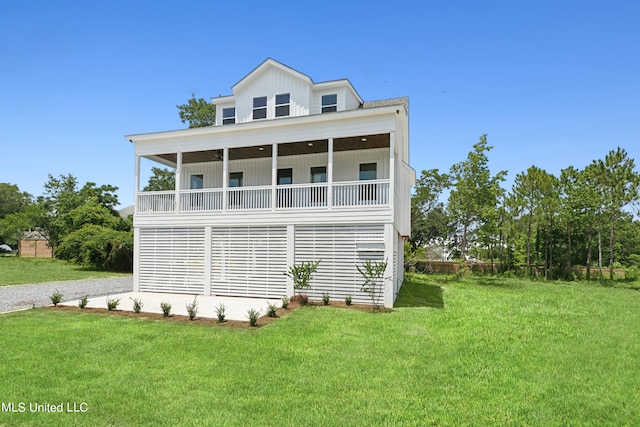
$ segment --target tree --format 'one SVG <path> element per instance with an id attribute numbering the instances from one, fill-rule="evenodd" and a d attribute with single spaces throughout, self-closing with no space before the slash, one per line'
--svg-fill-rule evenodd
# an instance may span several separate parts
<path id="1" fill-rule="evenodd" d="M 166 191 L 175 190 L 175 171 L 169 169 L 156 167 L 152 167 L 152 171 L 153 175 L 149 179 L 148 184 L 142 190 L 146 192 L 151 191 Z"/>
<path id="2" fill-rule="evenodd" d="M 8 183 L 0 183 L 0 219 L 10 214 L 23 211 L 32 203 L 33 199 L 29 193 L 20 191 L 17 185 L 13 185 Z"/>
<path id="3" fill-rule="evenodd" d="M 446 238 L 447 228 L 447 223 L 444 206 L 439 200 L 439 198 L 443 191 L 449 184 L 449 179 L 448 175 L 439 173 L 438 169 L 432 169 L 430 170 L 423 170 L 421 176 L 414 186 L 414 193 L 411 199 L 411 221 L 412 229 L 410 242 L 414 250 L 439 238 Z"/>
<path id="4" fill-rule="evenodd" d="M 499 197 L 503 190 L 500 186 L 500 182 L 504 181 L 507 171 L 499 171 L 495 176 L 491 176 L 488 164 L 487 152 L 493 148 L 487 144 L 487 134 L 481 136 L 479 141 L 473 147 L 466 160 L 452 166 L 450 172 L 452 187 L 449 198 L 449 212 L 461 235 L 459 247 L 460 257 L 465 260 L 469 244 L 471 234 L 486 222 L 485 215 L 488 209 L 495 209 Z"/>
<path id="5" fill-rule="evenodd" d="M 600 160 L 594 161 L 595 180 L 604 198 L 604 210 L 608 215 L 610 220 L 609 247 L 609 269 L 610 279 L 613 279 L 614 273 L 615 224 L 624 207 L 640 198 L 640 175 L 635 170 L 634 160 L 628 157 L 626 151 L 619 147 L 615 150 L 609 152 L 604 161 Z"/>
<path id="6" fill-rule="evenodd" d="M 211 126 L 215 125 L 216 108 L 214 104 L 208 103 L 204 98 L 195 99 L 195 95 L 192 93 L 192 98 L 188 100 L 187 104 L 180 105 L 176 106 L 179 110 L 179 115 L 182 123 L 189 123 L 189 128 L 194 128 Z"/>

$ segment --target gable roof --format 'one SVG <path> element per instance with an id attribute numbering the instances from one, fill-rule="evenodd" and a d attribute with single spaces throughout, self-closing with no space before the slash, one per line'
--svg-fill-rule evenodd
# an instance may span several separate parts
<path id="1" fill-rule="evenodd" d="M 314 84 L 313 83 L 312 79 L 308 76 L 269 57 L 234 85 L 232 87 L 234 94 L 236 90 L 240 89 L 249 82 L 269 68 L 273 67 L 283 71 L 299 78 L 306 81 L 310 85 Z"/>

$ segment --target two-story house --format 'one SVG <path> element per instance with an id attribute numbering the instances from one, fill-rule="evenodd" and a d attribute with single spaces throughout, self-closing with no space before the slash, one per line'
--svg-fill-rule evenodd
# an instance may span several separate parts
<path id="1" fill-rule="evenodd" d="M 334 300 L 342 300 L 349 294 L 355 303 L 370 303 L 369 296 L 361 291 L 362 278 L 356 267 L 367 260 L 388 262 L 382 301 L 387 308 L 392 306 L 403 279 L 403 240 L 410 234 L 410 188 L 415 180 L 415 172 L 409 165 L 408 98 L 364 102 L 347 79 L 315 83 L 310 77 L 272 59 L 267 59 L 232 87 L 232 95 L 211 99 L 217 110 L 215 126 L 125 136 L 135 145 L 136 171 L 134 290 L 140 291 L 232 296 L 279 297 L 293 295 L 293 283 L 284 273 L 289 267 L 302 261 L 321 260 L 308 294 L 311 299 L 320 299 L 325 291 Z M 176 182 L 174 191 L 140 192 L 140 158 L 149 159 L 175 169 Z"/>

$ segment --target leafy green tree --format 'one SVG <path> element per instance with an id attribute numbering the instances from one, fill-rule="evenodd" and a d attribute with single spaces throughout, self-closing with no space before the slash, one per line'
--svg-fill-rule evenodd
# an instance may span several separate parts
<path id="1" fill-rule="evenodd" d="M 487 153 L 493 148 L 487 144 L 487 134 L 481 136 L 479 141 L 475 145 L 465 161 L 455 164 L 451 167 L 450 174 L 452 184 L 448 208 L 452 219 L 461 235 L 459 246 L 460 258 L 465 259 L 468 251 L 470 236 L 487 221 L 486 216 L 488 210 L 496 207 L 500 195 L 503 191 L 499 185 L 505 178 L 507 171 L 501 171 L 492 177 L 488 165 L 488 158 Z"/>
<path id="2" fill-rule="evenodd" d="M 29 193 L 20 191 L 17 185 L 6 183 L 0 183 L 0 219 L 10 214 L 24 211 L 28 206 L 32 204 L 33 200 L 32 196 Z"/>
<path id="3" fill-rule="evenodd" d="M 411 199 L 411 212 L 412 228 L 410 242 L 414 251 L 419 247 L 432 242 L 435 239 L 445 239 L 447 232 L 447 220 L 444 205 L 438 200 L 444 190 L 449 186 L 449 178 L 447 174 L 442 174 L 436 169 L 430 170 L 423 170 L 421 175 L 414 186 L 414 192 Z"/>
<path id="4" fill-rule="evenodd" d="M 175 190 L 175 171 L 169 169 L 156 167 L 152 167 L 152 175 L 149 179 L 148 184 L 142 190 L 146 192 L 151 191 L 166 191 Z"/>
<path id="5" fill-rule="evenodd" d="M 192 93 L 192 97 L 186 104 L 178 105 L 180 120 L 181 118 L 182 123 L 189 123 L 189 128 L 194 128 L 211 126 L 215 125 L 216 108 L 214 104 L 208 102 L 202 98 L 196 99 Z"/>
<path id="6" fill-rule="evenodd" d="M 636 201 L 640 198 L 640 175 L 635 170 L 635 164 L 633 159 L 629 158 L 626 151 L 618 146 L 617 150 L 613 150 L 608 153 L 604 160 L 593 161 L 595 180 L 600 190 L 604 197 L 604 210 L 608 215 L 610 219 L 609 248 L 609 272 L 611 280 L 614 276 L 615 223 L 617 219 L 621 214 L 623 208 L 629 204 Z"/>
<path id="7" fill-rule="evenodd" d="M 132 271 L 133 247 L 133 236 L 131 232 L 117 230 L 99 225 L 89 223 L 65 236 L 60 243 L 56 251 L 57 257 L 85 266 L 106 270 L 128 272 Z"/>

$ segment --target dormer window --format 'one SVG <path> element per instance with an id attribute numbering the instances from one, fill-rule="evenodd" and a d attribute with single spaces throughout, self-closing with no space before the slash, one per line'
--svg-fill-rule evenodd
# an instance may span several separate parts
<path id="1" fill-rule="evenodd" d="M 233 108 L 223 108 L 223 117 L 222 124 L 231 124 L 235 123 L 235 107 L 231 107 Z"/>
<path id="2" fill-rule="evenodd" d="M 275 116 L 278 117 L 290 116 L 290 93 L 284 94 L 276 94 L 276 105 Z"/>
<path id="3" fill-rule="evenodd" d="M 332 112 L 336 112 L 337 110 L 337 94 L 331 94 L 327 95 L 323 95 L 322 98 L 322 113 Z"/>
<path id="4" fill-rule="evenodd" d="M 253 98 L 253 120 L 264 119 L 267 117 L 267 96 L 262 96 L 264 97 L 259 97 Z"/>

